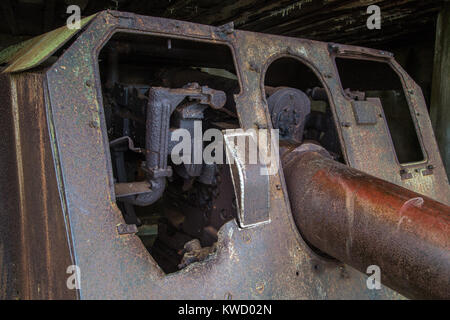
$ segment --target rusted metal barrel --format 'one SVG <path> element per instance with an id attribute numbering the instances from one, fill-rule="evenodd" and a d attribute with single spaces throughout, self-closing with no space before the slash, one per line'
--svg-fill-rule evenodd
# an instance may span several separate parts
<path id="1" fill-rule="evenodd" d="M 438 299 L 450 299 L 450 207 L 404 188 L 366 174 L 330 159 L 317 147 L 304 145 L 282 155 L 284 173 L 293 215 L 300 233 L 311 246 L 365 273 L 370 265 L 380 266 L 382 283 L 409 298 Z"/>

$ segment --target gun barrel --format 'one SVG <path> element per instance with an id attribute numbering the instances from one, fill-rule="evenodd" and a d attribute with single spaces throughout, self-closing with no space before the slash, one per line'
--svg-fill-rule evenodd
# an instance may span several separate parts
<path id="1" fill-rule="evenodd" d="M 404 188 L 361 172 L 331 159 L 322 153 L 301 146 L 293 151 L 284 153 L 282 157 L 284 174 L 294 219 L 301 235 L 311 246 L 365 273 L 370 265 L 376 265 L 381 269 L 381 283 L 410 298 L 443 299 L 450 299 L 450 207 Z"/>

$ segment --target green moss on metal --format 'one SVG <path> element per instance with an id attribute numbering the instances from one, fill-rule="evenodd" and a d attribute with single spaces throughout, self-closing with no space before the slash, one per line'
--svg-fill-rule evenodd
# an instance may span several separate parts
<path id="1" fill-rule="evenodd" d="M 64 26 L 47 33 L 6 48 L 0 52 L 0 63 L 8 63 L 8 65 L 3 72 L 14 72 L 23 71 L 38 66 L 69 40 L 82 29 L 70 29 Z M 81 20 L 81 28 L 83 28 L 96 15 L 92 15 Z"/>
<path id="2" fill-rule="evenodd" d="M 34 38 L 32 38 L 13 45 L 7 47 L 1 51 L 0 52 L 0 64 L 7 63 L 7 62 L 12 60 L 15 55 L 24 47 L 29 45 L 30 43 Z"/>

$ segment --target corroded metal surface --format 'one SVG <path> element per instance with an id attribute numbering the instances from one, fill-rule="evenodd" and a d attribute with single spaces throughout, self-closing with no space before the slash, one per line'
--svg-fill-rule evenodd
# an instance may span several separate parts
<path id="1" fill-rule="evenodd" d="M 18 231 L 20 227 L 20 221 L 17 219 L 11 219 L 6 213 L 15 213 L 19 211 L 19 196 L 15 146 L 13 114 L 11 95 L 11 86 L 10 79 L 5 75 L 0 75 L 0 96 L 2 117 L 0 117 L 0 134 L 3 138 L 0 141 L 0 188 L 3 192 L 0 192 L 0 289 L 0 299 L 13 299 L 18 297 L 16 289 L 18 285 L 17 274 L 17 268 L 15 262 L 19 261 L 20 255 L 20 238 L 19 233 L 10 230 Z"/>
<path id="2" fill-rule="evenodd" d="M 1 75 L 2 87 L 10 91 L 8 96 L 1 96 L 4 112 L 10 116 L 1 118 L 10 122 L 1 127 L 5 138 L 2 142 L 2 146 L 7 146 L 2 155 L 1 161 L 4 172 L 0 181 L 1 190 L 6 199 L 0 199 L 2 205 L 0 214 L 2 225 L 0 244 L 0 261 L 2 272 L 2 294 L 8 299 L 75 299 L 78 293 L 68 289 L 66 285 L 67 276 L 66 271 L 67 267 L 72 264 L 71 253 L 56 175 L 47 121 L 45 75 L 38 73 L 23 73 L 19 75 Z"/>
<path id="3" fill-rule="evenodd" d="M 123 222 L 122 215 L 115 205 L 109 152 L 102 111 L 101 88 L 97 64 L 93 58 L 116 29 L 140 32 L 227 44 L 233 51 L 242 88 L 246 88 L 237 98 L 237 107 L 242 128 L 269 127 L 269 117 L 262 89 L 263 67 L 276 57 L 286 53 L 286 46 L 289 42 L 298 53 L 313 51 L 317 53 L 327 49 L 327 45 L 309 41 L 265 36 L 244 32 L 225 33 L 220 29 L 208 26 L 114 12 L 103 12 L 94 19 L 87 29 L 47 73 L 55 133 L 61 165 L 61 174 L 64 178 L 67 201 L 77 262 L 83 272 L 80 296 L 86 298 L 221 298 L 229 296 L 236 298 L 391 298 L 398 295 L 387 289 L 376 291 L 368 290 L 365 284 L 365 275 L 338 263 L 325 261 L 315 255 L 302 241 L 293 222 L 284 189 L 279 187 L 283 184 L 281 173 L 272 177 L 270 183 L 271 223 L 244 230 L 239 229 L 235 221 L 226 224 L 219 232 L 219 240 L 215 255 L 205 261 L 191 265 L 176 273 L 166 276 L 148 253 L 136 235 L 118 235 L 115 226 Z M 93 121 L 99 126 L 88 126 Z M 62 96 L 61 92 L 73 92 Z"/>
<path id="4" fill-rule="evenodd" d="M 406 189 L 368 175 L 339 163 L 314 151 L 304 151 L 302 146 L 283 155 L 283 167 L 293 215 L 300 232 L 310 244 L 331 256 L 347 263 L 364 273 L 370 265 L 380 266 L 382 283 L 411 298 L 421 298 L 450 299 L 450 207 Z"/>
<path id="5" fill-rule="evenodd" d="M 228 45 L 233 54 L 242 91 L 236 97 L 236 107 L 242 128 L 271 128 L 270 118 L 264 93 L 264 75 L 271 62 L 281 57 L 294 57 L 310 66 L 320 79 L 329 95 L 346 161 L 349 165 L 398 184 L 405 183 L 392 177 L 399 172 L 392 154 L 392 147 L 383 141 L 386 137 L 381 134 L 370 144 L 370 133 L 339 127 L 341 122 L 354 121 L 350 102 L 345 98 L 326 43 L 239 31 L 159 18 L 148 17 L 105 10 L 97 15 L 73 43 L 46 72 L 49 102 L 46 110 L 50 128 L 50 137 L 62 207 L 66 209 L 67 227 L 74 259 L 81 271 L 80 298 L 138 298 L 151 299 L 178 298 L 182 299 L 205 298 L 280 298 L 289 299 L 358 298 L 362 299 L 387 298 L 400 298 L 398 294 L 387 288 L 380 290 L 369 290 L 366 286 L 366 275 L 333 260 L 325 259 L 315 254 L 302 239 L 292 218 L 282 170 L 270 178 L 270 222 L 250 229 L 240 229 L 234 220 L 221 227 L 215 254 L 176 273 L 165 275 L 135 234 L 118 234 L 117 226 L 125 223 L 116 205 L 108 139 L 105 125 L 99 68 L 96 59 L 100 50 L 115 32 L 132 32 L 210 42 Z M 391 62 L 405 80 L 405 87 L 414 89 L 415 94 L 407 96 L 413 109 L 421 112 L 422 116 L 418 122 L 428 154 L 434 165 L 434 175 L 421 178 L 406 186 L 439 199 L 448 200 L 448 185 L 436 145 L 433 138 L 425 104 L 418 88 L 396 64 Z M 364 54 L 379 59 L 380 51 L 366 50 Z M 376 130 L 384 133 L 387 129 L 381 125 Z M 65 254 L 66 250 L 60 247 L 57 254 Z M 383 156 L 382 161 L 373 154 Z"/>
<path id="6" fill-rule="evenodd" d="M 388 63 L 399 75 L 417 134 L 424 153 L 424 160 L 419 162 L 400 164 L 397 158 L 385 117 L 374 125 L 358 125 L 353 113 L 352 104 L 353 100 L 342 94 L 342 88 L 335 64 L 329 67 L 337 72 L 332 78 L 336 77 L 336 81 L 329 82 L 331 92 L 334 99 L 335 118 L 346 154 L 346 161 L 349 166 L 425 195 L 444 203 L 450 204 L 450 189 L 446 173 L 433 132 L 425 101 L 421 89 L 409 76 L 394 59 L 392 55 L 388 52 L 343 45 L 330 45 L 332 57 L 344 57 L 370 60 Z M 375 104 L 377 114 L 384 115 L 384 111 L 379 104 Z M 424 171 L 432 165 L 433 175 L 424 175 Z M 409 179 L 402 179 L 402 171 L 411 174 Z"/>

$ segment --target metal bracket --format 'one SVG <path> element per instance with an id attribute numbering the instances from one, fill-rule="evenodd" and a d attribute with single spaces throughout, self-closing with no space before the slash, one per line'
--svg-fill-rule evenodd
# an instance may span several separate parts
<path id="1" fill-rule="evenodd" d="M 364 101 L 352 101 L 353 112 L 354 112 L 356 123 L 359 125 L 375 125 L 377 122 L 377 118 L 378 110 L 382 110 L 381 103 L 379 98 L 368 98 Z"/>
<path id="2" fill-rule="evenodd" d="M 134 224 L 120 224 L 117 226 L 117 230 L 119 235 L 130 234 L 134 234 L 138 232 L 137 226 Z"/>
<path id="3" fill-rule="evenodd" d="M 236 196 L 236 201 L 238 212 L 238 219 L 239 225 L 243 228 L 248 228 L 270 222 L 269 212 L 270 202 L 270 197 L 269 176 L 262 173 L 268 170 L 266 165 L 257 163 L 253 164 L 246 160 L 246 156 L 249 156 L 247 150 L 247 142 L 256 144 L 256 138 L 253 133 L 235 130 L 224 130 L 224 139 L 227 158 L 230 167 L 232 179 Z M 236 139 L 242 139 L 245 143 L 236 142 Z"/>

